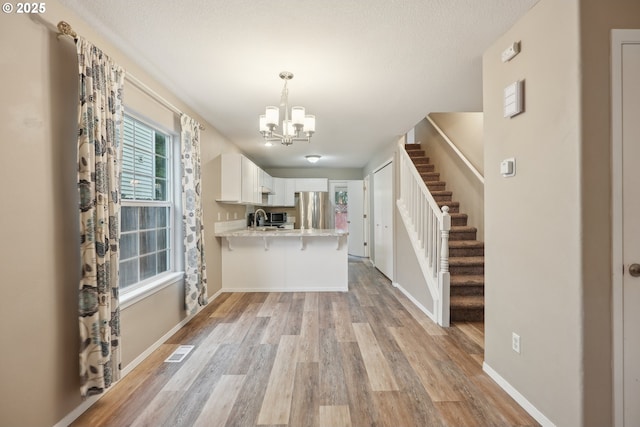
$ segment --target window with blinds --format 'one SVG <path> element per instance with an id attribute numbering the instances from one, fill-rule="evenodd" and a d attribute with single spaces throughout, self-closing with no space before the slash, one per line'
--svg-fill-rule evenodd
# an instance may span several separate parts
<path id="1" fill-rule="evenodd" d="M 121 189 L 122 198 L 121 217 L 120 258 L 120 287 L 125 291 L 138 285 L 149 281 L 166 272 L 172 271 L 172 224 L 175 216 L 171 181 L 172 161 L 172 137 L 128 115 L 125 115 Z"/>
<path id="2" fill-rule="evenodd" d="M 148 200 L 167 200 L 167 167 L 168 157 L 167 142 L 170 137 L 129 116 L 125 116 L 124 125 L 124 139 L 122 169 L 122 182 L 121 193 L 123 199 Z"/>

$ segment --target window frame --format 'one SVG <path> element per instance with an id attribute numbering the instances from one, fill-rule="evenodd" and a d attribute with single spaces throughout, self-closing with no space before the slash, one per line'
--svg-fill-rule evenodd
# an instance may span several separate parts
<path id="1" fill-rule="evenodd" d="M 133 206 L 140 207 L 169 207 L 169 218 L 168 222 L 170 229 L 168 240 L 169 248 L 169 262 L 171 266 L 168 270 L 137 282 L 124 288 L 120 288 L 120 307 L 123 309 L 142 300 L 147 297 L 169 286 L 184 280 L 184 254 L 184 245 L 182 237 L 182 209 L 181 178 L 181 163 L 180 134 L 130 109 L 125 108 L 125 115 L 151 128 L 156 132 L 161 133 L 167 137 L 166 141 L 167 145 L 166 156 L 168 164 L 167 171 L 167 188 L 168 196 L 166 201 L 121 199 L 121 207 Z"/>

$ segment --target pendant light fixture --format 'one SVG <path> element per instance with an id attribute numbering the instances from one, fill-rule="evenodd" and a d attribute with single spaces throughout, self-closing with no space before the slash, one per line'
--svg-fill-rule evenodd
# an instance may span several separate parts
<path id="1" fill-rule="evenodd" d="M 265 145 L 270 146 L 274 142 L 279 142 L 287 147 L 295 142 L 310 142 L 311 137 L 315 131 L 315 115 L 305 115 L 305 108 L 300 106 L 293 106 L 289 114 L 287 82 L 293 78 L 293 73 L 286 71 L 282 71 L 279 75 L 282 80 L 284 80 L 284 84 L 281 95 L 280 107 L 272 106 L 267 106 L 264 115 L 260 115 L 259 126 L 260 132 L 263 136 L 265 140 Z M 275 131 L 279 124 L 280 108 L 284 107 L 284 118 L 281 133 Z"/>

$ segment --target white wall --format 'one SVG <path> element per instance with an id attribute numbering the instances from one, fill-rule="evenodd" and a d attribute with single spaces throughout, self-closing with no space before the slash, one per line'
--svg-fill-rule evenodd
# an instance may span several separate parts
<path id="1" fill-rule="evenodd" d="M 395 227 L 396 249 L 394 282 L 401 287 L 408 293 L 425 309 L 434 314 L 433 300 L 429 292 L 427 283 L 421 269 L 406 228 L 401 218 L 397 216 Z"/>
<path id="2" fill-rule="evenodd" d="M 327 178 L 331 180 L 356 180 L 363 179 L 363 170 L 360 168 L 324 168 L 310 165 L 309 167 L 303 168 L 266 168 L 265 171 L 274 177 L 287 178 Z"/>

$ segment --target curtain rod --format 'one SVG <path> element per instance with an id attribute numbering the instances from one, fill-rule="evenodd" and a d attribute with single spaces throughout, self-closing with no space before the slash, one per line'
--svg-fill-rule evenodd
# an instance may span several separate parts
<path id="1" fill-rule="evenodd" d="M 134 85 L 163 105 L 179 115 L 185 114 L 180 109 L 167 100 L 129 72 L 126 72 L 124 77 Z M 77 34 L 68 23 L 64 21 L 60 21 L 57 25 L 58 31 L 59 31 L 58 36 L 62 35 L 72 37 L 75 41 L 78 37 Z M 200 130 L 206 130 L 203 125 L 199 124 Z"/>

